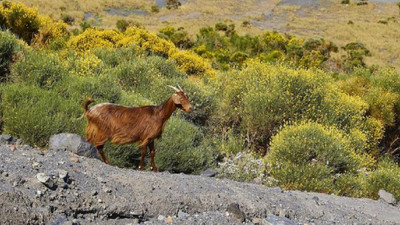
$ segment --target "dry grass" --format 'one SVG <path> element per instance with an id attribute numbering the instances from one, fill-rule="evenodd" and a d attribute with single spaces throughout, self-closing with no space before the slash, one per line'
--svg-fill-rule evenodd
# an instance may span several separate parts
<path id="1" fill-rule="evenodd" d="M 255 34 L 261 33 L 265 29 L 273 29 L 283 32 L 292 33 L 306 37 L 322 37 L 335 43 L 339 46 L 343 46 L 347 43 L 356 41 L 364 43 L 372 52 L 373 56 L 366 59 L 368 64 L 389 65 L 400 69 L 400 20 L 399 7 L 392 3 L 380 4 L 370 3 L 366 6 L 342 5 L 340 1 L 330 0 L 324 1 L 323 5 L 304 6 L 292 5 L 280 5 L 280 0 L 190 0 L 176 10 L 170 10 L 163 8 L 157 13 L 151 13 L 151 7 L 156 3 L 150 0 L 39 0 L 10 0 L 19 1 L 29 6 L 38 8 L 40 13 L 48 14 L 55 18 L 61 18 L 61 14 L 67 14 L 76 18 L 75 22 L 71 27 L 78 27 L 83 20 L 85 12 L 93 12 L 97 19 L 97 25 L 106 29 L 115 29 L 116 20 L 123 19 L 141 24 L 150 30 L 156 31 L 165 26 L 183 27 L 193 36 L 197 33 L 200 27 L 211 26 L 218 22 L 235 23 L 238 31 L 242 34 L 246 33 Z M 139 9 L 146 11 L 147 15 L 118 16 L 108 14 L 105 10 L 110 8 Z M 240 26 L 244 20 L 252 21 L 254 26 L 244 27 Z M 392 17 L 396 18 L 387 24 L 377 23 L 381 20 L 386 20 Z M 354 24 L 347 24 L 350 20 Z"/>
<path id="2" fill-rule="evenodd" d="M 346 43 L 353 42 L 363 42 L 371 51 L 373 56 L 366 59 L 368 65 L 374 64 L 383 66 L 388 65 L 400 68 L 400 22 L 399 9 L 394 3 L 380 4 L 375 4 L 371 3 L 365 6 L 348 5 L 346 6 L 338 3 L 330 6 L 331 7 L 311 11 L 305 16 L 296 16 L 295 13 L 291 13 L 292 21 L 288 21 L 289 25 L 280 29 L 308 37 L 319 36 L 332 41 L 338 45 L 343 47 Z M 387 21 L 388 18 L 395 18 L 390 20 L 386 24 L 378 23 L 378 21 L 383 20 Z M 350 20 L 354 24 L 349 24 Z"/>

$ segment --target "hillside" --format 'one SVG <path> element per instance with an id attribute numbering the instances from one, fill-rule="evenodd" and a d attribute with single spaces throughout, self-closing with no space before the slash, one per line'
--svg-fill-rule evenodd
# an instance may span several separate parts
<path id="1" fill-rule="evenodd" d="M 242 219 L 246 224 L 253 224 L 264 220 L 274 224 L 283 224 L 276 221 L 285 221 L 284 224 L 397 224 L 400 219 L 399 206 L 394 206 L 379 200 L 349 198 L 317 193 L 293 191 L 284 191 L 279 188 L 269 188 L 261 185 L 242 183 L 216 178 L 180 174 L 144 172 L 110 166 L 98 160 L 84 157 L 62 150 L 53 150 L 43 151 L 24 145 L 10 145 L 3 142 L 0 146 L 0 220 L 5 224 L 134 224 L 138 223 L 153 224 L 241 224 Z M 37 177 L 42 173 L 50 177 L 42 184 Z M 240 210 L 234 210 L 231 204 L 238 204 Z"/>
<path id="2" fill-rule="evenodd" d="M 71 4 L 61 0 L 53 1 L 50 5 L 44 0 L 12 0 L 12 2 L 22 2 L 29 6 L 38 8 L 41 13 L 46 14 L 58 19 L 68 16 L 74 18 L 69 29 L 78 28 L 80 23 L 86 22 L 95 26 L 107 29 L 114 29 L 118 20 L 125 20 L 133 24 L 139 24 L 154 32 L 166 26 L 172 26 L 176 28 L 183 27 L 194 38 L 201 27 L 212 26 L 219 22 L 234 23 L 241 34 L 259 34 L 266 30 L 275 30 L 282 33 L 296 34 L 302 37 L 321 37 L 342 46 L 350 42 L 363 42 L 372 52 L 372 56 L 367 59 L 368 65 L 393 66 L 400 70 L 400 37 L 399 8 L 396 0 L 383 0 L 369 1 L 368 5 L 356 5 L 357 1 L 351 1 L 350 5 L 342 4 L 336 0 L 320 1 L 316 0 L 302 1 L 280 0 L 244 0 L 240 1 L 222 0 L 184 0 L 179 8 L 168 10 L 165 6 L 167 1 L 163 0 L 154 1 L 150 0 L 128 0 L 124 1 L 110 0 L 99 1 L 95 0 L 78 0 Z M 151 10 L 154 6 L 158 11 Z M 250 25 L 243 26 L 244 22 Z M 338 57 L 344 52 L 339 52 Z"/>
<path id="3" fill-rule="evenodd" d="M 107 6 L 111 13 L 122 13 L 114 7 L 122 7 L 123 1 L 75 1 L 73 5 L 60 1 L 45 5 L 44 1 L 36 0 L 37 8 L 31 8 L 21 3 L 2 1 L 0 7 L 0 59 L 0 133 L 11 135 L 36 148 L 48 149 L 51 135 L 62 133 L 73 133 L 84 136 L 86 121 L 82 104 L 85 99 L 91 98 L 95 101 L 89 108 L 101 103 L 111 103 L 131 107 L 167 104 L 174 110 L 163 127 L 162 138 L 154 141 L 156 165 L 160 171 L 175 174 L 197 175 L 209 168 L 218 170 L 217 178 L 260 184 L 269 187 L 361 198 L 380 199 L 380 189 L 392 193 L 395 202 L 400 200 L 400 72 L 390 66 L 390 60 L 382 58 L 387 64 L 381 67 L 366 63 L 379 49 L 353 39 L 346 40 L 343 44 L 336 44 L 324 36 L 315 38 L 278 32 L 266 30 L 255 31 L 256 20 L 262 26 L 266 13 L 261 18 L 239 23 L 224 20 L 199 29 L 196 25 L 180 28 L 176 24 L 156 23 L 149 27 L 128 20 L 131 15 L 127 15 L 110 29 L 102 23 L 110 20 L 102 14 Z M 106 142 L 104 149 L 106 157 L 114 167 L 101 167 L 124 171 L 134 177 L 138 168 L 140 152 L 136 144 L 118 145 Z M 293 7 L 293 1 L 280 1 L 270 5 L 272 18 L 288 19 L 285 15 L 293 13 L 295 22 L 321 8 L 313 6 L 322 2 L 306 1 L 300 6 Z M 363 18 L 369 18 L 368 11 L 379 7 L 394 6 L 394 3 L 342 4 L 324 1 L 324 10 L 335 6 L 339 11 L 364 12 Z M 147 4 L 134 9 L 147 12 L 137 16 L 151 23 L 153 17 L 182 12 L 197 1 L 186 1 L 175 9 L 149 9 Z M 236 5 L 231 1 L 219 1 L 229 5 L 227 11 L 240 13 L 259 9 L 252 8 L 265 1 L 244 1 Z M 382 28 L 397 27 L 396 18 L 377 23 Z M 100 18 L 97 24 L 84 19 L 84 12 Z M 190 113 L 181 110 L 189 101 L 194 110 Z M 136 126 L 118 130 L 144 132 Z M 52 17 L 62 16 L 61 21 L 50 17 L 54 5 L 57 11 Z M 390 45 L 399 40 L 390 40 L 398 33 L 386 36 Z M 361 29 L 372 36 L 380 33 L 371 30 Z M 71 15 L 75 6 L 82 17 Z M 202 1 L 212 9 L 215 1 Z M 357 27 L 359 22 L 353 21 L 344 25 Z M 290 216 L 296 221 L 309 221 L 300 217 Z M 133 7 L 140 1 L 133 1 L 125 6 Z M 368 23 L 372 30 L 376 18 Z M 338 31 L 337 36 L 351 33 Z M 26 160 L 30 160 L 30 153 L 25 153 Z M 325 24 L 308 21 L 316 26 Z M 5 161 L 19 159 L 17 155 Z M 221 18 L 228 12 L 221 10 Z M 153 124 L 162 121 L 154 118 Z M 178 90 L 170 86 L 183 87 Z"/>

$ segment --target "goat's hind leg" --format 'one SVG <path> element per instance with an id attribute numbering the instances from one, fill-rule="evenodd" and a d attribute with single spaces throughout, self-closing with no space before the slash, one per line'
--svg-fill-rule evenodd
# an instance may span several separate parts
<path id="1" fill-rule="evenodd" d="M 97 149 L 101 157 L 106 164 L 111 165 L 109 162 L 106 158 L 103 150 L 104 146 L 104 145 L 105 144 L 96 146 Z"/>
<path id="2" fill-rule="evenodd" d="M 153 172 L 158 172 L 158 168 L 156 166 L 154 161 L 155 153 L 154 141 L 151 141 L 149 144 L 150 152 L 151 164 L 151 168 Z"/>
<path id="3" fill-rule="evenodd" d="M 141 159 L 139 165 L 139 170 L 143 170 L 145 169 L 144 166 L 144 159 L 146 155 L 147 151 L 147 145 L 142 145 L 140 146 L 141 152 Z"/>

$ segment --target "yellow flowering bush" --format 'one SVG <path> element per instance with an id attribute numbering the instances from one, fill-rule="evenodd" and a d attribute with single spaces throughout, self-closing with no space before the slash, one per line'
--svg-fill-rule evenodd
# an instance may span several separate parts
<path id="1" fill-rule="evenodd" d="M 155 54 L 160 55 L 165 57 L 169 55 L 169 53 L 177 50 L 173 43 L 164 39 L 160 38 L 155 34 L 138 27 L 130 27 L 124 32 L 124 36 L 116 44 L 119 48 L 120 46 L 124 47 L 134 45 L 143 51 L 146 51 Z"/>
<path id="2" fill-rule="evenodd" d="M 78 76 L 91 76 L 98 75 L 101 69 L 102 61 L 95 55 L 90 52 L 87 52 L 83 55 L 76 54 L 76 58 L 73 59 L 73 64 L 71 73 Z"/>
<path id="3" fill-rule="evenodd" d="M 262 45 L 264 49 L 275 50 L 285 50 L 285 46 L 287 42 L 287 40 L 283 35 L 279 33 L 274 31 L 275 32 L 266 31 L 259 37 L 261 41 L 261 45 Z"/>
<path id="4" fill-rule="evenodd" d="M 339 74 L 337 83 L 341 90 L 351 95 L 360 97 L 368 104 L 367 109 L 368 114 L 376 120 L 374 124 L 381 123 L 381 129 L 379 132 L 375 129 L 369 129 L 371 134 L 383 133 L 383 138 L 381 143 L 385 151 L 390 152 L 399 146 L 397 145 L 391 146 L 397 140 L 400 129 L 398 117 L 400 113 L 400 74 L 394 69 L 385 69 L 373 72 L 372 70 L 359 68 L 354 70 L 351 74 Z M 377 157 L 379 152 L 372 153 Z"/>
<path id="5" fill-rule="evenodd" d="M 369 173 L 364 176 L 364 183 L 363 183 L 365 191 L 365 196 L 370 198 L 377 199 L 379 198 L 378 193 L 380 189 L 382 189 L 392 193 L 397 200 L 400 200 L 400 189 L 398 188 L 400 184 L 400 169 L 397 163 L 388 158 L 382 159 L 377 165 L 377 169 Z"/>
<path id="6" fill-rule="evenodd" d="M 347 95 L 341 92 L 334 84 L 334 80 L 329 76 L 321 71 L 314 71 L 303 69 L 291 69 L 284 66 L 266 64 L 251 60 L 247 62 L 247 67 L 241 71 L 222 74 L 217 78 L 221 89 L 219 94 L 220 98 L 217 113 L 215 120 L 222 127 L 228 126 L 237 127 L 243 135 L 247 135 L 250 143 L 254 148 L 263 150 L 267 148 L 270 138 L 282 124 L 303 120 L 315 121 L 325 125 L 334 126 L 348 133 L 357 128 L 366 136 L 359 136 L 368 142 L 368 146 L 358 145 L 361 151 L 372 151 L 369 147 L 376 146 L 380 137 L 375 136 L 382 128 L 381 123 L 371 123 L 367 125 L 367 117 L 365 116 L 368 104 L 360 98 Z"/>
<path id="7" fill-rule="evenodd" d="M 34 42 L 42 44 L 46 44 L 49 40 L 65 36 L 67 35 L 66 24 L 61 21 L 56 21 L 48 16 L 39 15 L 37 9 L 30 8 L 20 3 L 4 2 L 0 7 L 0 25 L 9 29 L 14 33 L 20 36 L 25 41 L 30 44 Z"/>
<path id="8" fill-rule="evenodd" d="M 188 51 L 176 51 L 170 55 L 171 58 L 177 61 L 177 62 L 179 69 L 185 72 L 189 75 L 195 75 L 202 76 L 205 74 L 214 75 L 214 73 L 208 62 L 203 58 L 192 52 Z"/>
<path id="9" fill-rule="evenodd" d="M 177 48 L 169 41 L 165 40 L 150 32 L 138 27 L 130 27 L 123 33 L 116 31 L 106 30 L 102 31 L 96 29 L 90 28 L 81 34 L 71 38 L 67 44 L 70 47 L 81 53 L 88 51 L 95 48 L 106 47 L 130 47 L 134 46 L 138 50 L 152 54 L 159 55 L 168 58 L 174 59 L 177 63 L 180 70 L 187 73 L 189 75 L 202 75 L 206 74 L 211 76 L 215 74 L 208 62 L 206 60 L 194 53 L 189 51 L 181 51 Z"/>
<path id="10" fill-rule="evenodd" d="M 122 38 L 122 34 L 120 32 L 112 30 L 100 30 L 93 28 L 87 28 L 83 33 L 73 37 L 67 42 L 67 46 L 72 48 L 77 51 L 82 53 L 90 50 L 95 48 L 106 47 L 115 47 L 116 43 Z"/>
<path id="11" fill-rule="evenodd" d="M 351 143 L 352 141 L 350 136 L 333 126 L 324 126 L 318 123 L 312 122 L 301 122 L 286 126 L 275 136 L 272 138 L 270 150 L 265 159 L 268 162 L 270 174 L 279 181 L 280 185 L 288 189 L 304 190 L 331 193 L 338 191 L 335 185 L 335 180 L 342 175 L 346 175 L 351 174 L 356 175 L 358 170 L 362 168 L 369 168 L 375 162 L 372 158 L 365 154 L 357 154 Z"/>
<path id="12" fill-rule="evenodd" d="M 39 33 L 35 38 L 35 42 L 41 44 L 46 44 L 51 40 L 57 39 L 58 38 L 62 38 L 68 36 L 67 28 L 67 24 L 60 20 L 57 21 L 48 16 L 39 16 L 41 27 L 40 25 Z"/>
<path id="13" fill-rule="evenodd" d="M 4 2 L 0 7 L 0 13 L 2 16 L 4 24 L 0 24 L 0 25 L 10 29 L 14 33 L 21 37 L 24 40 L 29 43 L 31 43 L 32 38 L 38 33 L 41 23 L 40 19 L 38 15 L 37 9 L 28 8 L 24 6 L 24 5 L 20 3 L 16 3 Z"/>

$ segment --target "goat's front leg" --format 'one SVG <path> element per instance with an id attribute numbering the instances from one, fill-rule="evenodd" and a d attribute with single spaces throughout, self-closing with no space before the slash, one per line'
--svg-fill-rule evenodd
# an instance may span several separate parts
<path id="1" fill-rule="evenodd" d="M 139 170 L 144 170 L 144 159 L 147 152 L 147 145 L 143 145 L 139 148 L 141 148 L 141 159 L 139 165 Z"/>
<path id="2" fill-rule="evenodd" d="M 104 145 L 98 145 L 100 146 L 96 146 L 97 149 L 101 157 L 106 164 L 110 165 L 109 161 L 106 159 L 103 149 L 104 147 Z"/>
<path id="3" fill-rule="evenodd" d="M 151 164 L 151 168 L 153 171 L 154 172 L 158 172 L 158 169 L 155 164 L 154 159 L 155 154 L 154 141 L 151 141 L 149 144 L 150 152 Z"/>

